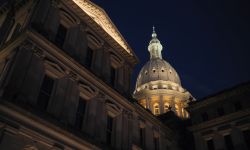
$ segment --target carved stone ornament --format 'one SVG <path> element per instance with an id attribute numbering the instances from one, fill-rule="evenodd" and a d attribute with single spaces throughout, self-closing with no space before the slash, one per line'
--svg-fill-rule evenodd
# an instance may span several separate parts
<path id="1" fill-rule="evenodd" d="M 103 9 L 94 4 L 90 1 L 88 0 L 73 0 L 78 6 L 94 20 L 99 26 L 103 29 L 122 47 L 131 55 L 132 55 L 132 53 L 130 49 L 125 41 L 122 36 L 116 28 L 108 16 Z"/>

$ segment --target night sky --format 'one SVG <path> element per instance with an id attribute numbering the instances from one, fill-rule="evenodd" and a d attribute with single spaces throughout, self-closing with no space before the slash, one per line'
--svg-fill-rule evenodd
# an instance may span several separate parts
<path id="1" fill-rule="evenodd" d="M 163 52 L 163 57 L 177 70 L 182 82 L 182 86 L 191 92 L 198 99 L 215 93 L 234 86 L 243 82 L 250 81 L 250 4 L 249 0 L 207 0 L 205 1 L 197 0 L 110 0 L 91 0 L 104 9 L 132 48 L 140 60 L 133 73 L 133 78 L 132 89 L 134 89 L 135 82 L 138 74 L 143 65 L 149 60 L 149 53 L 147 49 L 148 44 L 151 38 L 152 26 L 155 25 L 158 37 L 164 47 Z M 7 0 L 0 0 L 0 5 L 1 3 Z"/>
<path id="2" fill-rule="evenodd" d="M 92 0 L 97 4 L 104 9 L 132 48 L 140 60 L 140 63 L 135 68 L 133 75 L 133 79 L 132 88 L 134 89 L 135 82 L 138 74 L 143 65 L 149 60 L 149 53 L 147 49 L 148 44 L 151 38 L 152 26 L 155 25 L 158 38 L 164 47 L 163 52 L 163 57 L 177 70 L 182 82 L 182 86 L 191 92 L 196 99 L 202 98 L 244 82 L 250 81 L 250 2 L 241 0 L 209 0 L 205 1 L 195 0 L 125 0 Z"/>

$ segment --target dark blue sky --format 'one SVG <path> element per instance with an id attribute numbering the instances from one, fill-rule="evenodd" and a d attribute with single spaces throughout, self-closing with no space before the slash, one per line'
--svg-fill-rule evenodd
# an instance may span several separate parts
<path id="1" fill-rule="evenodd" d="M 139 72 L 142 67 L 149 59 L 149 55 L 147 48 L 150 38 L 151 40 L 152 25 L 156 25 L 156 30 L 159 39 L 164 47 L 163 52 L 163 56 L 177 71 L 181 79 L 183 87 L 190 91 L 198 99 L 215 93 L 243 82 L 250 81 L 250 5 L 248 0 L 210 0 L 206 1 L 194 0 L 129 0 L 123 1 L 119 0 L 92 0 L 97 4 L 103 8 L 108 14 L 114 23 L 140 59 L 140 63 L 135 68 L 133 75 L 133 79 L 132 88 L 134 88 L 135 81 Z"/>
<path id="2" fill-rule="evenodd" d="M 133 79 L 132 88 L 134 89 L 135 81 L 139 72 L 142 67 L 149 59 L 149 54 L 147 50 L 148 43 L 151 38 L 152 26 L 155 25 L 157 34 L 163 46 L 163 56 L 177 71 L 181 79 L 183 87 L 187 89 L 197 98 L 204 97 L 243 82 L 250 81 L 250 4 L 249 0 L 208 0 L 206 1 L 196 0 L 116 0 L 92 0 L 97 4 L 103 8 L 108 14 L 121 33 L 140 59 L 140 63 L 135 68 L 133 75 Z M 0 0 L 0 5 L 4 0 Z"/>

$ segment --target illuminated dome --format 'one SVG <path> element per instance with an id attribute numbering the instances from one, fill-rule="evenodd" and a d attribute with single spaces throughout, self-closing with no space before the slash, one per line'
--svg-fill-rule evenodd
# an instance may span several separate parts
<path id="1" fill-rule="evenodd" d="M 170 81 L 175 83 L 181 85 L 180 79 L 176 71 L 175 70 L 169 63 L 162 59 L 158 58 L 153 58 L 155 59 L 150 59 L 143 67 L 140 72 L 138 76 L 136 84 L 136 88 L 137 88 L 144 84 L 148 83 L 152 81 L 160 81 L 158 80 L 166 81 Z"/>
<path id="2" fill-rule="evenodd" d="M 150 60 L 144 65 L 139 74 L 137 79 L 136 84 L 135 90 L 132 96 L 139 101 L 137 102 L 142 105 L 144 108 L 148 109 L 155 115 L 159 115 L 166 112 L 171 111 L 175 112 L 177 116 L 184 119 L 189 117 L 188 113 L 185 109 L 188 105 L 189 102 L 195 100 L 190 93 L 181 86 L 181 82 L 179 76 L 173 67 L 169 63 L 165 61 L 162 57 L 161 50 L 162 52 L 163 47 L 157 37 L 154 27 L 153 28 L 152 38 L 149 43 L 148 50 L 150 54 Z"/>

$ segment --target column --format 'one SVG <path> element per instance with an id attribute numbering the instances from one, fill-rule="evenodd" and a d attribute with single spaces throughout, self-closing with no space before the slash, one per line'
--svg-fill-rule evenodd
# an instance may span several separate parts
<path id="1" fill-rule="evenodd" d="M 199 132 L 195 132 L 194 134 L 193 132 L 195 144 L 195 149 L 198 150 L 207 150 L 207 147 L 204 139 Z"/>
<path id="2" fill-rule="evenodd" d="M 231 136 L 234 146 L 235 149 L 238 150 L 238 149 L 241 150 L 247 150 L 247 145 L 246 145 L 244 137 L 240 129 L 239 129 L 235 127 L 233 127 L 231 132 Z"/>
<path id="3" fill-rule="evenodd" d="M 214 142 L 215 150 L 224 150 L 225 146 L 224 138 L 221 134 L 217 132 L 216 134 L 215 132 L 214 138 Z"/>
<path id="4" fill-rule="evenodd" d="M 86 108 L 86 112 L 87 114 L 85 122 L 86 122 L 86 127 L 84 129 L 86 133 L 92 136 L 94 136 L 96 119 L 96 111 L 97 101 L 94 97 L 93 99 L 89 100 L 88 104 Z"/>
<path id="5" fill-rule="evenodd" d="M 159 98 L 159 104 L 160 114 L 163 114 L 164 112 L 164 107 L 163 98 L 162 94 Z"/>
<path id="6" fill-rule="evenodd" d="M 150 98 L 146 98 L 146 108 L 149 109 L 150 109 Z"/>

